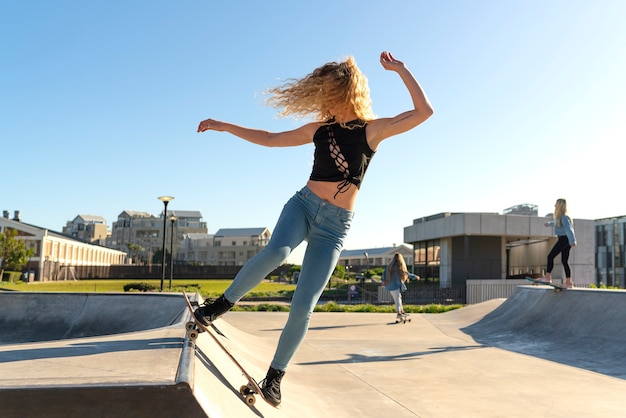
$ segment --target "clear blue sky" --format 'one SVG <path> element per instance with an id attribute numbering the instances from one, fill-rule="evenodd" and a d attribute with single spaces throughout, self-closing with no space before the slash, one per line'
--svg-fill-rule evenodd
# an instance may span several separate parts
<path id="1" fill-rule="evenodd" d="M 0 1 L 0 149 L 1 173 L 0 210 L 21 210 L 22 221 L 57 231 L 78 214 L 101 215 L 110 226 L 124 209 L 161 213 L 160 195 L 174 195 L 170 209 L 201 211 L 211 234 L 222 228 L 273 226 L 285 201 L 307 181 L 312 161 L 312 146 L 276 149 L 258 147 L 224 133 L 196 133 L 197 122 L 208 117 L 273 131 L 292 129 L 302 121 L 275 118 L 275 111 L 261 105 L 261 91 L 287 77 L 301 77 L 323 63 L 353 55 L 369 80 L 376 115 L 392 116 L 409 108 L 411 102 L 397 74 L 384 71 L 377 60 L 382 49 L 405 61 L 425 89 L 437 113 L 420 127 L 383 143 L 371 165 L 357 201 L 356 215 L 346 249 L 389 246 L 403 242 L 403 228 L 417 218 L 443 212 L 497 212 L 520 203 L 538 204 L 541 216 L 552 211 L 555 198 L 566 197 L 573 218 L 595 219 L 626 214 L 623 143 L 626 138 L 626 1 L 592 0 L 355 1 L 325 0 L 314 2 L 278 1 L 55 1 Z"/>

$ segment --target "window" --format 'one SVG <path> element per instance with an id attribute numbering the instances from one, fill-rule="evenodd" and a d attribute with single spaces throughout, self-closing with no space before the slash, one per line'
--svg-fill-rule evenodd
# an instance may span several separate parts
<path id="1" fill-rule="evenodd" d="M 435 240 L 431 241 L 426 241 L 420 242 L 415 244 L 414 261 L 415 265 L 436 265 L 440 264 L 440 245 L 439 240 Z"/>

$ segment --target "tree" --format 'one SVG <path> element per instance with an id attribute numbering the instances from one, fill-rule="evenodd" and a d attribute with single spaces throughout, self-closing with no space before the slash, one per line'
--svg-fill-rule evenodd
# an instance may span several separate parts
<path id="1" fill-rule="evenodd" d="M 333 275 L 335 278 L 343 280 L 346 276 L 346 271 L 345 266 L 343 266 L 339 264 L 337 264 L 334 270 Z"/>
<path id="2" fill-rule="evenodd" d="M 17 240 L 16 238 L 18 231 L 14 229 L 5 229 L 5 233 L 0 233 L 0 257 L 1 261 L 0 266 L 0 278 L 3 277 L 5 270 L 19 271 L 28 261 L 29 257 L 33 256 L 34 252 L 32 249 L 27 249 L 23 240 Z"/>
<path id="3" fill-rule="evenodd" d="M 140 245 L 130 242 L 126 244 L 129 251 L 129 255 L 131 259 L 132 259 L 134 264 L 137 264 L 137 260 L 134 258 L 138 257 L 139 252 L 143 250 L 143 249 Z"/>
<path id="4" fill-rule="evenodd" d="M 156 249 L 152 258 L 152 263 L 160 265 L 163 261 L 163 253 L 162 249 Z M 171 260 L 171 256 L 168 250 L 166 248 L 165 253 L 166 257 L 165 264 L 169 264 Z"/>

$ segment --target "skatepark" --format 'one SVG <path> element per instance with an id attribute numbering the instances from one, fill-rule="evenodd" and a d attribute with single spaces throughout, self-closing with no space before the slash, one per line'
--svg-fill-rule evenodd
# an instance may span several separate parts
<path id="1" fill-rule="evenodd" d="M 626 291 L 579 289 L 556 292 L 545 286 L 521 286 L 507 299 L 497 299 L 445 313 L 412 315 L 411 323 L 395 324 L 395 314 L 365 313 L 313 313 L 309 333 L 289 368 L 281 386 L 284 403 L 277 410 L 258 398 L 253 407 L 245 404 L 238 390 L 246 381 L 234 364 L 209 336 L 202 333 L 194 343 L 186 337 L 185 323 L 190 319 L 182 294 L 21 293 L 0 292 L 0 409 L 2 417 L 301 417 L 506 417 L 622 417 L 626 408 L 620 396 L 626 389 L 626 332 L 622 322 L 626 311 Z M 219 338 L 253 376 L 263 379 L 287 314 L 276 312 L 232 312 L 214 323 L 224 335 Z"/>

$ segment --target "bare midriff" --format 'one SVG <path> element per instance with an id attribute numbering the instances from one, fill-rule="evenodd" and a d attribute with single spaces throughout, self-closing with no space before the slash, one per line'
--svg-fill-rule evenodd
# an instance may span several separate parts
<path id="1" fill-rule="evenodd" d="M 353 211 L 358 189 L 354 184 L 351 184 L 349 188 L 342 193 L 338 193 L 338 186 L 340 186 L 341 182 L 324 182 L 312 180 L 308 180 L 307 187 L 317 196 L 323 200 L 341 208 L 348 210 Z"/>

